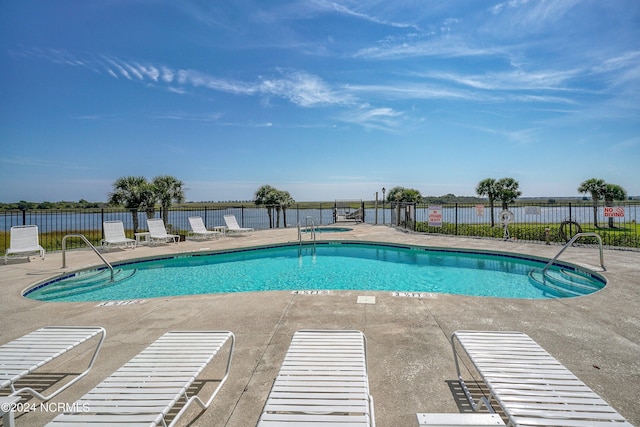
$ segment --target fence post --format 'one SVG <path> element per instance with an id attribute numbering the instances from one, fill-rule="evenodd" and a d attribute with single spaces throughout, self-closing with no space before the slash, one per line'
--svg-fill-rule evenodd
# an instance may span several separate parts
<path id="1" fill-rule="evenodd" d="M 104 208 L 101 208 L 101 234 L 103 240 L 105 236 L 104 233 Z"/>
<path id="2" fill-rule="evenodd" d="M 458 235 L 458 204 L 456 201 L 455 206 L 455 235 Z"/>
<path id="3" fill-rule="evenodd" d="M 572 204 L 573 203 L 569 202 L 569 221 L 572 221 Z"/>
<path id="4" fill-rule="evenodd" d="M 22 225 L 26 225 L 26 209 L 22 209 Z"/>

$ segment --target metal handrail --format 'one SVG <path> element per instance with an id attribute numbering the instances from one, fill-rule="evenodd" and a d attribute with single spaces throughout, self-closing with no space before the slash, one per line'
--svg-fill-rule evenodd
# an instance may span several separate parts
<path id="1" fill-rule="evenodd" d="M 114 270 L 111 264 L 104 258 L 90 241 L 82 234 L 70 234 L 64 236 L 62 240 L 62 269 L 66 268 L 66 239 L 69 237 L 78 237 L 82 239 L 99 257 L 110 270 L 110 281 L 113 282 L 114 280 Z"/>
<path id="2" fill-rule="evenodd" d="M 311 224 L 310 234 L 313 241 L 313 252 L 315 255 L 316 245 L 316 235 L 315 224 L 313 220 L 312 219 Z M 301 225 L 299 221 L 297 225 L 298 227 L 298 235 L 299 247 L 298 251 L 300 257 L 301 254 L 302 246 L 302 234 Z M 306 224 L 304 229 L 309 230 L 308 226 Z"/>
<path id="3" fill-rule="evenodd" d="M 314 253 L 315 255 L 316 237 L 316 230 L 314 221 L 312 219 L 311 224 L 311 236 L 313 240 L 313 247 Z"/>
<path id="4" fill-rule="evenodd" d="M 593 232 L 585 232 L 581 233 L 576 233 L 563 247 L 554 258 L 550 260 L 542 270 L 543 277 L 546 272 L 566 249 L 570 246 L 581 237 L 588 236 L 596 237 L 599 243 L 600 264 L 604 272 L 606 270 L 604 263 L 603 252 L 603 246 L 601 237 L 597 233 Z"/>

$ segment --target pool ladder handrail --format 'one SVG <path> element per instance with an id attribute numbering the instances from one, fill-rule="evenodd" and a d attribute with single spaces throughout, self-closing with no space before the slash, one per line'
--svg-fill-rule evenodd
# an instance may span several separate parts
<path id="1" fill-rule="evenodd" d="M 103 262 L 110 270 L 110 282 L 114 282 L 114 269 L 112 265 L 104 258 L 90 241 L 82 234 L 70 234 L 64 236 L 62 240 L 62 269 L 66 268 L 66 239 L 70 237 L 74 237 L 81 238 L 98 256 Z"/>
<path id="2" fill-rule="evenodd" d="M 316 242 L 316 229 L 315 224 L 313 220 L 311 220 L 311 226 L 310 230 L 311 238 L 313 241 L 313 253 L 315 256 Z M 299 256 L 301 256 L 302 240 L 302 234 L 301 225 L 299 221 L 298 224 L 298 229 L 299 251 Z M 305 229 L 309 231 L 308 224 L 308 218 L 311 218 L 309 217 L 304 221 L 306 222 Z"/>
<path id="3" fill-rule="evenodd" d="M 599 244 L 599 248 L 600 264 L 604 272 L 606 270 L 604 263 L 603 252 L 603 246 L 601 237 L 597 233 L 593 232 L 582 232 L 574 235 L 562 248 L 556 255 L 556 256 L 549 261 L 542 270 L 542 275 L 544 278 L 547 271 L 565 250 L 579 239 L 579 238 L 587 236 L 596 237 Z"/>

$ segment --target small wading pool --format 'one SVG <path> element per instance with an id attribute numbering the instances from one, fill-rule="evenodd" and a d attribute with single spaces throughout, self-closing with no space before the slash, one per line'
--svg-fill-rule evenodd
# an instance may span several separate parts
<path id="1" fill-rule="evenodd" d="M 213 252 L 184 254 L 123 262 L 114 265 L 115 280 L 110 282 L 110 271 L 105 267 L 66 274 L 55 279 L 32 286 L 23 293 L 24 297 L 46 301 L 106 301 L 202 294 L 287 290 L 352 290 L 458 294 L 474 296 L 539 299 L 581 296 L 598 291 L 605 286 L 606 280 L 600 275 L 567 263 L 556 263 L 543 279 L 539 273 L 546 263 L 544 259 L 517 254 L 421 247 L 379 243 L 319 241 L 315 244 L 284 244 Z"/>

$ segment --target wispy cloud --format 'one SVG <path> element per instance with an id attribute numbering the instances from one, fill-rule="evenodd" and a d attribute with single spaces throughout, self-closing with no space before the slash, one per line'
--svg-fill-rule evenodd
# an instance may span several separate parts
<path id="1" fill-rule="evenodd" d="M 335 2 L 323 0 L 316 0 L 311 2 L 310 2 L 314 7 L 320 10 L 333 12 L 355 18 L 381 25 L 394 27 L 397 28 L 412 28 L 416 30 L 421 30 L 416 24 L 400 22 L 385 19 L 375 15 L 359 11 L 352 9 L 344 5 Z M 365 3 L 361 3 L 361 5 L 367 5 L 366 1 Z"/>
<path id="2" fill-rule="evenodd" d="M 381 85 L 351 85 L 345 86 L 345 90 L 367 96 L 372 97 L 389 100 L 431 99 L 468 100 L 479 100 L 482 98 L 486 100 L 486 96 L 482 96 L 477 93 L 472 91 L 433 85 L 425 82 L 398 82 L 393 84 Z"/>
<path id="3" fill-rule="evenodd" d="M 535 128 L 528 128 L 511 130 L 505 129 L 493 128 L 477 126 L 471 126 L 461 122 L 460 126 L 471 128 L 489 134 L 499 136 L 516 145 L 521 146 L 525 146 L 538 141 L 538 135 L 541 129 Z"/>
<path id="4" fill-rule="evenodd" d="M 49 159 L 14 156 L 12 157 L 4 157 L 0 158 L 0 163 L 22 166 L 28 168 L 43 168 L 64 169 L 73 170 L 71 169 L 82 170 L 92 169 L 91 167 L 70 162 Z"/>
<path id="5" fill-rule="evenodd" d="M 460 37 L 454 36 L 444 37 L 414 40 L 398 40 L 394 39 L 381 41 L 377 46 L 365 48 L 358 51 L 353 55 L 356 58 L 360 58 L 384 60 L 395 60 L 404 58 L 419 57 L 441 57 L 445 58 L 464 57 L 495 56 L 508 56 L 508 52 L 504 48 L 497 46 L 484 47 L 486 46 L 477 47 L 470 44 Z"/>
<path id="6" fill-rule="evenodd" d="M 617 143 L 613 143 L 610 148 L 612 152 L 619 153 L 637 153 L 640 146 L 640 137 L 632 137 L 634 138 L 627 139 Z"/>
<path id="7" fill-rule="evenodd" d="M 528 72 L 521 70 L 514 70 L 502 72 L 490 72 L 483 74 L 477 74 L 467 75 L 449 72 L 432 72 L 419 75 L 427 78 L 441 80 L 454 83 L 458 85 L 468 86 L 476 89 L 491 90 L 539 90 L 543 89 L 554 90 L 567 90 L 573 79 L 581 74 L 583 70 L 575 69 L 570 70 L 548 70 L 532 72 Z"/>
<path id="8" fill-rule="evenodd" d="M 258 86 L 257 90 L 262 94 L 269 96 L 277 96 L 287 99 L 293 103 L 305 107 L 318 106 L 335 104 L 340 105 L 346 105 L 354 102 L 351 96 L 335 91 L 325 82 L 319 77 L 303 72 L 293 71 L 295 72 L 285 72 L 281 77 L 275 78 L 264 78 Z"/>
<path id="9" fill-rule="evenodd" d="M 302 107 L 312 107 L 332 105 L 349 105 L 355 102 L 352 96 L 344 92 L 333 89 L 328 83 L 318 76 L 303 71 L 279 69 L 270 75 L 257 76 L 255 81 L 242 81 L 217 77 L 207 73 L 192 69 L 174 68 L 165 65 L 145 64 L 138 61 L 129 61 L 103 55 L 94 60 L 74 60 L 72 55 L 64 52 L 65 64 L 94 70 L 101 70 L 109 76 L 118 79 L 123 78 L 130 81 L 139 81 L 165 85 L 166 89 L 172 92 L 180 94 L 187 93 L 187 88 L 203 88 L 238 95 L 270 97 L 277 97 Z M 60 52 L 46 51 L 38 51 L 37 55 L 61 63 L 57 58 Z M 36 55 L 31 51 L 31 56 Z"/>
<path id="10" fill-rule="evenodd" d="M 495 15 L 506 15 L 511 27 L 520 29 L 520 31 L 537 30 L 550 23 L 559 21 L 572 9 L 582 1 L 580 0 L 511 0 L 494 5 L 490 8 L 490 12 Z"/>
<path id="11" fill-rule="evenodd" d="M 218 122 L 221 118 L 223 113 L 198 114 L 178 113 L 168 113 L 166 114 L 157 114 L 150 116 L 151 118 L 165 120 L 189 121 L 210 122 Z"/>
<path id="12" fill-rule="evenodd" d="M 594 65 L 591 70 L 594 74 L 602 76 L 608 82 L 609 88 L 618 88 L 624 85 L 628 86 L 628 89 L 637 93 L 640 87 L 640 51 L 632 51 L 624 52 L 619 55 L 606 59 L 600 63 Z"/>
<path id="13" fill-rule="evenodd" d="M 387 107 L 381 108 L 373 108 L 368 105 L 364 105 L 356 109 L 342 114 L 341 113 L 339 120 L 349 123 L 356 124 L 365 128 L 392 132 L 399 128 L 403 118 L 404 114 Z"/>

